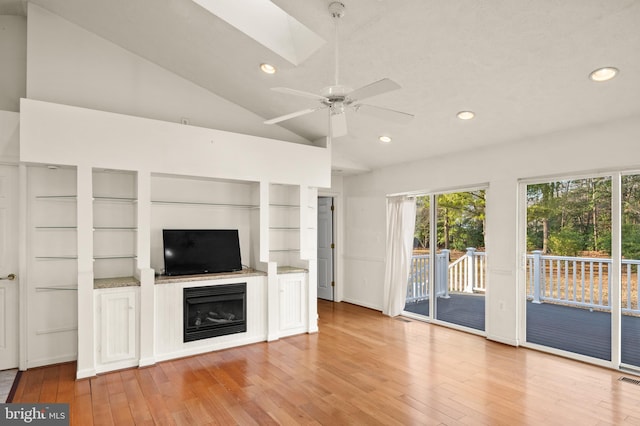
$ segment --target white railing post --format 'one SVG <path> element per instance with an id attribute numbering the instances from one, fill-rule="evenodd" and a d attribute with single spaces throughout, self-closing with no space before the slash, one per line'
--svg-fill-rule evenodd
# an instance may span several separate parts
<path id="1" fill-rule="evenodd" d="M 541 292 L 541 257 L 543 252 L 539 250 L 532 251 L 533 257 L 533 285 L 534 283 L 533 299 L 532 303 L 542 303 L 540 298 Z"/>
<path id="2" fill-rule="evenodd" d="M 437 295 L 442 295 L 439 297 L 449 298 L 449 287 L 448 282 L 450 254 L 450 250 L 446 249 L 442 249 L 440 255 L 436 258 L 440 261 L 437 265 L 436 274 L 436 289 Z"/>
<path id="3" fill-rule="evenodd" d="M 476 249 L 472 247 L 467 248 L 465 263 L 465 284 L 464 293 L 473 293 L 473 290 L 475 282 L 475 251 Z"/>

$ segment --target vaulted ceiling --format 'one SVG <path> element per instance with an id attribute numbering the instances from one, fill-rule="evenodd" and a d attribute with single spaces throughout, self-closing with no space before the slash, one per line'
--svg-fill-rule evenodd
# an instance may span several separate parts
<path id="1" fill-rule="evenodd" d="M 401 85 L 402 89 L 371 98 L 367 103 L 415 114 L 414 120 L 405 126 L 357 113 L 348 112 L 349 134 L 332 142 L 337 157 L 350 160 L 356 168 L 368 169 L 480 147 L 632 116 L 640 116 L 640 0 L 502 0 L 490 1 L 464 0 L 446 1 L 424 0 L 343 0 L 347 12 L 340 22 L 340 82 L 354 89 L 387 76 Z M 270 87 L 283 86 L 316 93 L 333 83 L 334 23 L 328 12 L 329 0 L 272 0 L 278 6 L 328 42 L 297 67 L 190 0 L 32 0 L 39 5 L 267 119 L 317 105 L 313 100 L 272 92 Z M 284 122 L 281 125 L 313 142 L 327 134 L 326 109 Z M 602 66 L 615 66 L 621 71 L 614 80 L 604 83 L 592 83 L 587 75 Z M 19 0 L 0 0 L 0 13 L 17 13 L 25 8 Z M 279 71 L 272 76 L 258 70 L 262 62 L 272 63 Z M 460 121 L 455 113 L 469 109 L 476 113 L 474 120 Z M 392 143 L 382 144 L 377 138 L 384 134 L 393 137 Z"/>

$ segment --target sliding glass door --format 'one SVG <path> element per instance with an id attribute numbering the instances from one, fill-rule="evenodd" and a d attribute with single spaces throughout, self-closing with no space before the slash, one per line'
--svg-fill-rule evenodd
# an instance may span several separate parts
<path id="1" fill-rule="evenodd" d="M 430 305 L 431 291 L 429 274 L 430 260 L 430 228 L 431 224 L 430 213 L 430 196 L 420 196 L 416 198 L 416 220 L 414 236 L 413 253 L 411 261 L 411 270 L 407 287 L 406 301 L 404 310 L 413 314 L 419 315 L 426 318 L 430 318 Z"/>
<path id="2" fill-rule="evenodd" d="M 436 196 L 437 249 L 435 257 L 435 319 L 476 330 L 485 331 L 485 294 L 486 290 L 484 238 L 485 220 L 485 190 L 477 190 L 440 194 Z"/>
<path id="3" fill-rule="evenodd" d="M 621 180 L 621 251 L 620 274 L 621 288 L 620 295 L 621 301 L 620 305 L 621 315 L 621 363 L 636 368 L 640 367 L 640 312 L 638 288 L 640 261 L 640 175 L 634 174 L 632 175 L 622 175 Z"/>
<path id="4" fill-rule="evenodd" d="M 611 229 L 611 177 L 594 177 L 589 178 L 529 184 L 526 189 L 527 199 L 526 340 L 531 343 L 604 360 L 611 360 Z"/>
<path id="5" fill-rule="evenodd" d="M 416 197 L 416 220 L 411 274 L 408 281 L 405 312 L 476 330 L 485 331 L 485 295 L 486 289 L 484 239 L 485 217 L 485 190 L 480 190 L 466 191 Z"/>

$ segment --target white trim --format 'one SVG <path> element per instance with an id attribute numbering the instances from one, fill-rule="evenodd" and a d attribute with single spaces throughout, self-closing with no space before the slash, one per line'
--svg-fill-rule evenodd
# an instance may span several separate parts
<path id="1" fill-rule="evenodd" d="M 382 308 L 381 306 L 377 306 L 370 303 L 357 300 L 346 297 L 345 297 L 343 301 L 343 302 L 352 304 L 367 308 L 378 311 L 382 312 Z"/>
<path id="2" fill-rule="evenodd" d="M 76 373 L 76 380 L 77 380 L 94 377 L 98 374 L 97 373 L 95 369 L 85 369 L 83 370 L 78 370 Z"/>
<path id="3" fill-rule="evenodd" d="M 622 252 L 621 242 L 622 234 L 621 230 L 622 218 L 622 187 L 621 174 L 618 172 L 614 172 L 611 179 L 611 269 L 609 272 L 609 295 L 611 307 L 611 361 L 615 366 L 619 366 L 621 362 L 621 346 L 622 342 L 621 331 L 622 312 L 621 311 L 621 270 Z"/>
<path id="4" fill-rule="evenodd" d="M 543 175 L 536 177 L 519 178 L 517 183 L 532 184 L 538 184 L 549 183 L 558 181 L 575 180 L 602 177 L 611 177 L 614 173 L 629 174 L 640 174 L 640 170 L 637 166 L 630 168 L 620 168 L 618 169 L 614 168 L 605 170 L 600 169 L 591 171 L 577 171 L 551 175 Z"/>
<path id="5" fill-rule="evenodd" d="M 471 334 L 477 335 L 485 338 L 488 336 L 484 330 L 479 330 L 472 328 L 441 320 L 435 319 L 437 318 L 432 318 L 430 322 L 432 324 L 449 328 L 459 331 L 465 332 Z"/>
<path id="6" fill-rule="evenodd" d="M 489 182 L 485 182 L 483 183 L 474 184 L 468 185 L 447 187 L 436 189 L 426 189 L 418 190 L 396 193 L 386 194 L 386 198 L 400 196 L 418 197 L 432 195 L 438 195 L 459 192 L 463 191 L 466 192 L 470 192 L 480 190 L 485 190 L 489 188 Z"/>
<path id="7" fill-rule="evenodd" d="M 487 335 L 486 337 L 488 341 L 489 340 L 500 343 L 516 347 L 520 346 L 518 339 L 506 339 L 503 337 L 491 335 Z"/>
<path id="8" fill-rule="evenodd" d="M 566 358 L 604 367 L 606 368 L 617 369 L 610 360 L 609 361 L 583 355 L 546 346 L 528 342 L 522 342 L 521 347 L 551 354 L 559 356 Z"/>

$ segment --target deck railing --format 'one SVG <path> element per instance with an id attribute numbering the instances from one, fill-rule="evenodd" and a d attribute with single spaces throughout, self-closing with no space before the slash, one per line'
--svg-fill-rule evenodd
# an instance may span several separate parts
<path id="1" fill-rule="evenodd" d="M 593 309 L 606 310 L 611 310 L 611 301 L 609 294 L 611 279 L 610 271 L 612 260 L 602 258 L 572 257 L 543 255 L 541 251 L 535 251 L 527 256 L 527 296 L 534 303 L 553 302 Z M 638 274 L 640 266 L 640 260 L 621 259 L 621 308 L 624 313 L 640 313 L 638 290 Z"/>
<path id="2" fill-rule="evenodd" d="M 612 260 L 603 258 L 575 257 L 543 255 L 541 251 L 535 251 L 527 255 L 526 287 L 528 299 L 535 303 L 550 302 L 579 307 L 602 310 L 611 310 L 609 291 L 611 280 L 610 269 Z M 485 292 L 486 288 L 485 275 L 486 257 L 484 252 L 478 252 L 473 248 L 468 248 L 466 254 L 451 263 L 449 249 L 436 254 L 436 261 L 435 292 L 437 297 L 448 297 L 450 292 L 471 293 Z M 623 313 L 640 314 L 639 276 L 640 272 L 640 260 L 623 259 L 621 266 L 621 307 Z M 429 274 L 429 255 L 415 255 L 412 259 L 412 268 L 407 289 L 407 302 L 425 300 L 429 298 L 428 278 Z"/>
<path id="3" fill-rule="evenodd" d="M 475 248 L 468 248 L 466 254 L 450 264 L 450 250 L 444 249 L 436 255 L 437 266 L 435 272 L 435 292 L 437 297 L 448 297 L 450 292 L 459 292 L 472 293 L 485 291 L 485 252 L 477 252 Z M 414 302 L 429 299 L 428 281 L 429 275 L 429 255 L 413 255 L 412 260 L 412 267 L 407 289 L 407 302 Z"/>

